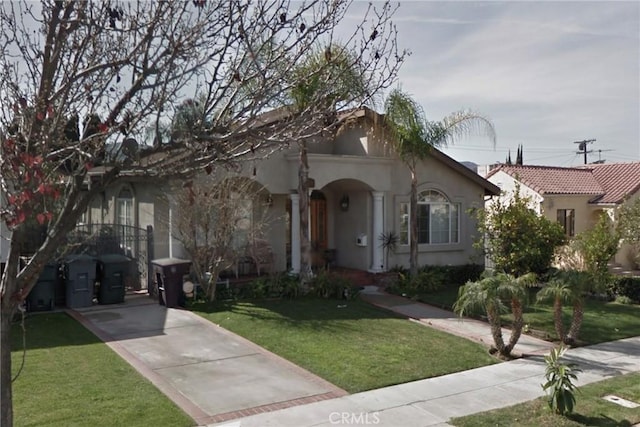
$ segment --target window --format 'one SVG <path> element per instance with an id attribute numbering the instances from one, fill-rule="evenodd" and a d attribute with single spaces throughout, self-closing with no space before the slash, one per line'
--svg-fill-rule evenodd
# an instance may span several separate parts
<path id="1" fill-rule="evenodd" d="M 129 226 L 133 226 L 134 221 L 133 212 L 133 196 L 131 190 L 127 188 L 123 188 L 120 192 L 117 199 L 117 204 L 116 208 L 117 212 L 117 216 L 116 223 L 120 225 Z"/>
<path id="2" fill-rule="evenodd" d="M 459 204 L 450 203 L 446 196 L 439 192 L 434 190 L 428 190 L 418 194 L 418 244 L 447 244 L 459 242 Z M 410 236 L 410 208 L 409 203 L 400 203 L 400 243 L 404 245 L 409 244 Z"/>
<path id="3" fill-rule="evenodd" d="M 130 188 L 125 187 L 120 192 L 116 200 L 116 224 L 119 226 L 117 231 L 120 241 L 121 248 L 130 251 L 134 241 L 134 229 L 133 194 Z"/>
<path id="4" fill-rule="evenodd" d="M 565 233 L 568 237 L 573 237 L 575 233 L 575 209 L 557 209 L 557 220 L 564 229 Z"/>

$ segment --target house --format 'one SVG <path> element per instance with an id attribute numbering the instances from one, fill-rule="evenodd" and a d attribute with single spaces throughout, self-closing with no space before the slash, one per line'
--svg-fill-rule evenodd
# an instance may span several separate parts
<path id="1" fill-rule="evenodd" d="M 315 252 L 331 251 L 334 265 L 379 273 L 394 265 L 409 265 L 409 243 L 408 239 L 410 175 L 406 167 L 396 157 L 379 129 L 374 124 L 382 121 L 377 113 L 367 108 L 351 112 L 352 123 L 335 137 L 326 136 L 309 143 L 308 161 L 310 178 L 313 183 L 310 205 L 310 239 Z M 440 151 L 434 149 L 432 154 L 421 166 L 418 172 L 421 220 L 419 264 L 465 264 L 478 260 L 478 254 L 473 247 L 473 239 L 476 232 L 476 220 L 467 213 L 470 208 L 483 206 L 484 196 L 498 194 L 498 188 Z M 299 157 L 296 145 L 245 167 L 245 174 L 263 187 L 270 201 L 271 217 L 282 219 L 272 224 L 264 237 L 271 243 L 275 256 L 276 270 L 299 270 L 300 240 L 295 226 L 299 224 L 298 169 Z M 396 249 L 386 260 L 379 236 L 393 231 L 400 239 Z"/>
<path id="2" fill-rule="evenodd" d="M 567 236 L 571 238 L 594 225 L 601 213 L 606 212 L 615 222 L 615 208 L 626 200 L 640 197 L 640 162 L 596 164 L 577 167 L 566 167 L 519 165 L 501 165 L 493 170 L 487 175 L 487 179 L 502 189 L 501 198 L 509 201 L 518 183 L 520 187 L 520 194 L 530 198 L 533 210 L 551 220 L 558 221 L 563 227 Z M 623 246 L 613 260 L 625 268 L 633 268 L 635 254 L 630 246 Z"/>
<path id="3" fill-rule="evenodd" d="M 367 107 L 349 112 L 352 120 L 337 136 L 326 135 L 308 143 L 309 174 L 311 183 L 309 227 L 314 266 L 319 267 L 329 262 L 334 266 L 381 273 L 396 265 L 409 266 L 409 208 L 410 174 L 407 168 L 394 154 L 381 129 L 373 124 L 381 122 L 381 116 Z M 499 195 L 498 187 L 435 148 L 418 169 L 420 220 L 419 265 L 458 265 L 483 262 L 481 255 L 473 245 L 477 232 L 476 219 L 468 212 L 472 208 L 482 207 L 486 196 Z M 83 221 L 89 224 L 109 223 L 131 235 L 122 238 L 133 243 L 121 245 L 135 255 L 145 244 L 145 230 L 152 229 L 146 257 L 187 257 L 177 239 L 171 238 L 176 206 L 167 195 L 170 186 L 133 180 L 108 189 L 92 204 Z M 296 143 L 261 160 L 247 162 L 240 173 L 234 172 L 236 179 L 251 179 L 258 185 L 267 204 L 247 199 L 247 222 L 258 216 L 255 209 L 267 209 L 269 217 L 273 219 L 260 238 L 267 241 L 273 254 L 274 271 L 300 271 L 299 197 L 297 193 L 299 156 Z M 395 250 L 386 253 L 379 237 L 385 233 L 393 233 L 399 238 Z"/>

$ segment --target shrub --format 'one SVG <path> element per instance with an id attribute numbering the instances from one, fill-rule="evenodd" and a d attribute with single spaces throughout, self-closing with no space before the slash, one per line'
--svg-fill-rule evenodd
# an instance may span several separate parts
<path id="1" fill-rule="evenodd" d="M 576 387 L 573 383 L 577 378 L 577 373 L 581 371 L 576 364 L 570 363 L 566 364 L 560 363 L 560 359 L 566 351 L 566 347 L 561 347 L 552 349 L 549 355 L 545 356 L 546 368 L 545 375 L 547 382 L 542 385 L 544 391 L 550 390 L 549 395 L 548 404 L 551 410 L 558 414 L 563 415 L 572 413 L 576 401 L 574 393 Z"/>
<path id="2" fill-rule="evenodd" d="M 530 208 L 533 204 L 532 200 L 519 194 L 521 188 L 517 185 L 512 198 L 507 204 L 496 199 L 484 210 L 477 210 L 479 232 L 485 238 L 476 242 L 476 247 L 485 251 L 488 257 L 493 263 L 497 271 L 502 271 L 516 276 L 520 276 L 530 272 L 538 274 L 544 273 L 551 265 L 556 248 L 565 243 L 565 236 L 564 231 L 558 223 L 539 215 Z"/>
<path id="3" fill-rule="evenodd" d="M 352 299 L 357 293 L 352 283 L 349 279 L 334 273 L 323 271 L 311 279 L 311 293 L 319 297 L 330 299 Z"/>
<path id="4" fill-rule="evenodd" d="M 618 296 L 615 298 L 615 302 L 620 304 L 629 305 L 633 304 L 634 303 L 629 297 L 625 296 Z"/>
<path id="5" fill-rule="evenodd" d="M 614 297 L 625 297 L 636 303 L 640 303 L 640 278 L 636 277 L 628 277 L 618 277 L 609 283 L 607 291 Z"/>
<path id="6" fill-rule="evenodd" d="M 453 286 L 458 287 L 470 281 L 478 280 L 481 276 L 484 270 L 484 266 L 475 264 L 465 264 L 467 265 L 450 266 L 428 265 L 421 267 L 417 276 L 413 278 L 408 274 L 406 269 L 398 266 L 394 271 L 398 272 L 398 278 L 396 282 L 386 288 L 388 292 L 400 295 L 404 293 L 413 297 L 419 293 L 427 293 L 434 292 L 448 286 Z"/>
<path id="7" fill-rule="evenodd" d="M 604 213 L 600 215 L 597 223 L 591 228 L 582 232 L 576 237 L 575 242 L 576 248 L 582 256 L 587 270 L 593 276 L 596 281 L 597 286 L 604 287 L 610 276 L 608 268 L 608 263 L 617 252 L 619 244 L 619 235 L 613 227 L 612 222 L 607 214 Z"/>

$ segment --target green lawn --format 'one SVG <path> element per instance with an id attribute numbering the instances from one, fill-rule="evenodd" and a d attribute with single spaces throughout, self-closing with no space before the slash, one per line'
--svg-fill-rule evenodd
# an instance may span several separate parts
<path id="1" fill-rule="evenodd" d="M 192 307 L 195 312 L 207 319 L 258 344 L 352 393 L 473 368 L 498 362 L 481 345 L 411 322 L 358 300 L 346 301 L 301 298 L 294 300 L 285 300 L 221 303 L 212 305 L 198 304 Z"/>
<path id="2" fill-rule="evenodd" d="M 579 337 L 579 344 L 588 345 L 640 335 L 640 305 L 627 305 L 590 299 L 586 303 L 583 322 Z M 553 309 L 551 303 L 530 305 L 525 312 L 524 318 L 530 329 L 543 332 L 552 340 L 556 339 L 552 313 Z M 563 311 L 564 323 L 568 329 L 572 313 L 571 307 L 565 307 Z M 510 321 L 509 316 L 505 316 L 505 320 Z"/>
<path id="3" fill-rule="evenodd" d="M 601 397 L 612 394 L 640 404 L 640 373 L 634 373 L 591 384 L 580 388 L 576 396 L 577 401 L 574 414 L 564 417 L 552 413 L 548 407 L 546 397 L 510 407 L 454 419 L 448 423 L 462 427 L 516 426 L 523 427 L 562 427 L 577 426 L 628 427 L 640 422 L 640 408 L 631 409 L 606 401 Z"/>
<path id="4" fill-rule="evenodd" d="M 626 305 L 592 299 L 587 299 L 585 308 L 584 319 L 579 339 L 581 345 L 588 345 L 640 335 L 640 305 Z M 531 299 L 531 303 L 525 310 L 524 318 L 530 329 L 536 332 L 536 336 L 545 339 L 554 340 L 556 337 L 553 320 L 553 307 L 551 302 L 535 304 L 535 294 Z M 445 308 L 450 308 L 457 298 L 458 289 L 454 286 L 439 291 L 420 295 L 419 300 L 423 302 Z M 568 305 L 564 310 L 564 319 L 567 329 L 570 323 L 573 308 Z M 511 320 L 510 315 L 504 315 L 503 319 L 507 325 Z"/>
<path id="5" fill-rule="evenodd" d="M 26 320 L 27 336 L 27 349 L 24 369 L 13 385 L 14 401 L 14 425 L 19 426 L 192 426 L 194 422 L 151 384 L 108 347 L 73 319 L 62 313 L 31 314 Z M 17 372 L 23 355 L 20 323 L 13 325 L 12 355 L 13 371 Z"/>

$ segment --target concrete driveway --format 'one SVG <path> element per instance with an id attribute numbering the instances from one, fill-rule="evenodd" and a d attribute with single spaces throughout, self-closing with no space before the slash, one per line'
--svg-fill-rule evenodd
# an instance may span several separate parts
<path id="1" fill-rule="evenodd" d="M 342 396 L 347 392 L 264 349 L 186 310 L 168 309 L 146 296 L 127 297 L 125 304 L 106 305 L 68 311 L 82 323 L 116 351 L 192 417 L 197 424 L 207 424 Z"/>

